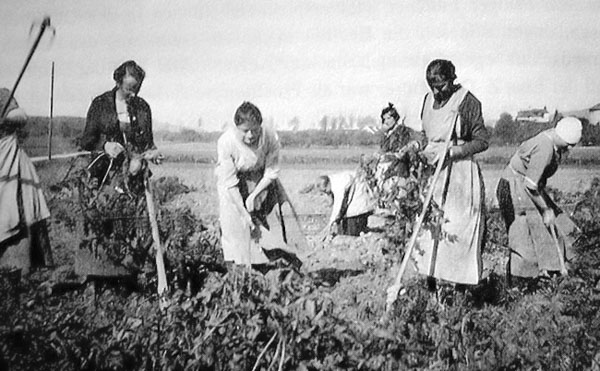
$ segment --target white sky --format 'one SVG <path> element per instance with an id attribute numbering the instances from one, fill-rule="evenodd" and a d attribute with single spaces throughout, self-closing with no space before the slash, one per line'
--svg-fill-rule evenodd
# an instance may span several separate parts
<path id="1" fill-rule="evenodd" d="M 147 71 L 147 77 L 140 93 L 151 105 L 155 121 L 194 128 L 200 116 L 206 129 L 218 130 L 224 122 L 230 122 L 237 106 L 246 99 L 257 104 L 266 118 L 272 117 L 281 129 L 294 115 L 300 118 L 302 128 L 313 127 L 323 115 L 371 115 L 377 117 L 388 101 L 395 103 L 413 125 L 417 120 L 422 98 L 427 91 L 423 73 L 429 61 L 436 58 L 452 59 L 457 68 L 458 80 L 481 100 L 485 119 L 496 120 L 500 112 L 547 106 L 549 110 L 570 110 L 586 108 L 600 102 L 600 1 L 524 0 L 502 1 L 390 1 L 386 0 L 368 1 L 281 1 L 182 0 L 172 1 L 136 0 L 59 0 L 5 0 L 0 18 L 1 28 L 0 86 L 12 87 L 35 36 L 28 34 L 32 21 L 49 14 L 57 34 L 51 43 L 48 34 L 36 52 L 16 95 L 21 105 L 32 115 L 48 115 L 49 109 L 50 73 L 52 60 L 56 63 L 54 115 L 85 116 L 92 98 L 113 87 L 112 72 L 123 60 L 134 59 Z"/>

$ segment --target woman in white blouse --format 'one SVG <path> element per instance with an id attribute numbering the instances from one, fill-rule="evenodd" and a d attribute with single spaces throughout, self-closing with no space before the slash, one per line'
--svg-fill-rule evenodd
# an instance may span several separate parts
<path id="1" fill-rule="evenodd" d="M 221 243 L 225 261 L 231 261 L 241 265 L 263 264 L 270 261 L 264 251 L 276 248 L 287 250 L 292 242 L 287 240 L 285 224 L 281 212 L 281 205 L 289 201 L 278 179 L 279 173 L 278 165 L 280 146 L 276 133 L 262 126 L 262 116 L 259 109 L 251 102 L 245 102 L 237 109 L 234 117 L 235 127 L 231 127 L 222 134 L 217 143 L 218 159 L 216 170 L 220 212 L 220 223 L 222 235 Z M 273 212 L 279 215 L 277 219 L 267 217 Z"/>

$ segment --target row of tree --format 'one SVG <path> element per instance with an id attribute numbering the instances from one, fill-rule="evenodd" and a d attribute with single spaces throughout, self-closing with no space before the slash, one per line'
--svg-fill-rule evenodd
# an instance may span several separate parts
<path id="1" fill-rule="evenodd" d="M 544 130 L 554 127 L 558 121 L 563 117 L 559 114 L 554 116 L 553 120 L 547 123 L 531 122 L 522 122 L 514 120 L 510 114 L 506 113 L 502 113 L 499 118 L 494 127 L 488 127 L 490 134 L 492 144 L 497 145 L 511 145 L 518 144 L 530 138 Z M 593 146 L 600 145 L 600 126 L 591 124 L 586 118 L 580 118 L 583 124 L 582 139 L 580 145 L 587 146 Z"/>
<path id="2" fill-rule="evenodd" d="M 337 146 L 366 146 L 377 145 L 379 140 L 378 136 L 362 129 L 366 127 L 378 127 L 378 121 L 368 116 L 364 117 L 354 116 L 349 117 L 339 116 L 324 116 L 320 121 L 318 129 L 304 130 L 298 130 L 299 120 L 293 121 L 288 130 L 277 130 L 283 147 Z M 555 126 L 556 122 L 561 116 L 557 115 L 553 121 L 548 123 L 528 122 L 515 121 L 509 113 L 502 113 L 494 126 L 487 126 L 491 140 L 491 144 L 500 146 L 518 144 L 542 131 Z M 77 141 L 81 134 L 85 125 L 85 118 L 77 117 L 56 117 L 53 121 L 53 134 L 54 140 L 62 140 L 75 150 L 77 147 Z M 157 142 L 163 141 L 180 142 L 216 142 L 221 132 L 208 132 L 184 128 L 177 132 L 162 130 L 155 131 L 155 138 Z M 20 133 L 20 138 L 47 138 L 49 118 L 45 117 L 34 117 L 29 118 L 28 125 Z M 600 145 L 600 126 L 590 124 L 587 119 L 582 118 L 583 126 L 583 136 L 581 145 L 588 146 Z"/>

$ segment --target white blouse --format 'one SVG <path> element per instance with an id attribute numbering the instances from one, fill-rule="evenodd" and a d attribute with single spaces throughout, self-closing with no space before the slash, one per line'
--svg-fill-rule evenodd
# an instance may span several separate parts
<path id="1" fill-rule="evenodd" d="M 217 152 L 218 158 L 215 171 L 217 178 L 217 186 L 221 188 L 229 188 L 237 186 L 239 182 L 238 172 L 253 171 L 264 169 L 263 177 L 265 177 L 272 180 L 278 178 L 279 172 L 279 165 L 278 167 L 280 146 L 276 132 L 272 130 L 267 129 L 263 126 L 257 147 L 253 148 L 245 144 L 242 140 L 235 127 L 231 127 L 222 134 L 217 143 Z"/>

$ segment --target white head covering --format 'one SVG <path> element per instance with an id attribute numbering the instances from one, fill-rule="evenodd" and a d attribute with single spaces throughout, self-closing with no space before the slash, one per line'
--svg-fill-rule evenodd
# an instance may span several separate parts
<path id="1" fill-rule="evenodd" d="M 582 134 L 582 124 L 580 120 L 574 117 L 565 117 L 558 122 L 555 129 L 557 135 L 567 143 L 573 145 L 577 144 L 581 140 Z"/>

